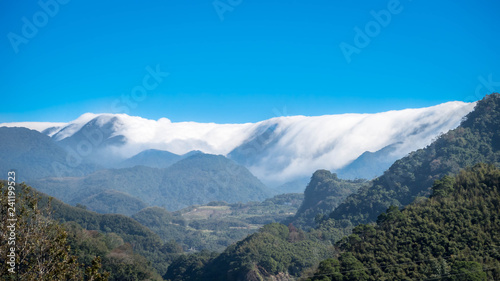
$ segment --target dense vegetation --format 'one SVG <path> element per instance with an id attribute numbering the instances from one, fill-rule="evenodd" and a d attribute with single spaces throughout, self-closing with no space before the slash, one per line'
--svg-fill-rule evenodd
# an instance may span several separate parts
<path id="1" fill-rule="evenodd" d="M 101 192 L 90 196 L 80 201 L 79 205 L 84 206 L 88 209 L 100 213 L 104 213 L 123 214 L 129 216 L 131 216 L 137 212 L 147 207 L 148 205 L 135 197 L 129 195 L 125 193 L 114 190 L 105 190 Z"/>
<path id="2" fill-rule="evenodd" d="M 292 226 L 286 226 L 275 222 L 264 226 L 256 233 L 230 246 L 222 254 L 216 255 L 208 252 L 204 252 L 182 257 L 172 263 L 164 277 L 169 280 L 175 281 L 188 280 L 260 280 L 264 277 L 272 275 L 280 275 L 287 278 L 291 275 L 298 276 L 302 269 L 313 266 L 320 260 L 332 255 L 333 247 L 326 247 L 319 242 L 308 238 L 306 233 Z"/>
<path id="3" fill-rule="evenodd" d="M 205 250 L 221 252 L 229 245 L 255 232 L 263 225 L 283 220 L 296 212 L 303 198 L 303 194 L 284 194 L 267 199 L 263 202 L 257 202 L 230 204 L 223 202 L 214 202 L 201 206 L 192 206 L 173 213 L 159 207 L 147 207 L 131 217 L 148 227 L 156 233 L 166 242 L 174 240 L 178 243 L 187 251 L 196 251 Z"/>
<path id="4" fill-rule="evenodd" d="M 51 213 L 51 218 L 63 224 L 68 234 L 68 242 L 72 247 L 72 254 L 78 256 L 80 263 L 89 264 L 93 255 L 99 254 L 102 258 L 103 268 L 111 272 L 110 280 L 137 280 L 135 279 L 124 279 L 124 276 L 143 276 L 138 280 L 144 280 L 149 278 L 158 279 L 165 273 L 169 264 L 182 253 L 182 247 L 172 241 L 165 243 L 151 230 L 132 219 L 123 215 L 113 214 L 100 214 L 86 210 L 80 207 L 74 207 L 38 192 L 36 194 L 40 196 L 39 207 L 43 209 L 50 207 Z"/>
<path id="5" fill-rule="evenodd" d="M 15 184 L 12 180 L 8 184 L 0 181 L 0 199 L 2 203 L 0 209 L 0 275 L 3 280 L 107 280 L 109 273 L 101 271 L 100 258 L 94 254 L 90 255 L 87 264 L 79 263 L 78 258 L 74 256 L 68 242 L 68 233 L 64 230 L 63 226 L 50 218 L 50 210 L 45 208 L 39 208 L 37 195 L 24 186 Z"/>
<path id="6" fill-rule="evenodd" d="M 455 177 L 446 176 L 442 179 L 435 182 L 432 188 L 432 195 L 430 199 L 422 198 L 402 210 L 394 206 L 379 216 L 376 226 L 363 224 L 356 227 L 351 235 L 339 241 L 336 245 L 341 252 L 337 257 L 323 261 L 314 275 L 307 280 L 312 281 L 353 280 L 500 280 L 500 170 L 492 165 L 479 164 L 474 167 L 462 171 Z"/>
<path id="7" fill-rule="evenodd" d="M 43 209 L 50 207 L 50 219 L 64 223 L 60 226 L 65 235 L 65 244 L 70 246 L 69 255 L 84 268 L 92 268 L 94 260 L 98 256 L 103 270 L 110 273 L 109 280 L 161 280 L 171 262 L 183 253 L 183 247 L 187 250 L 207 249 L 221 251 L 230 244 L 254 232 L 264 224 L 278 221 L 295 212 L 302 201 L 302 194 L 289 194 L 276 196 L 263 202 L 253 202 L 245 204 L 229 204 L 222 202 L 213 202 L 205 206 L 193 206 L 173 214 L 160 207 L 146 208 L 133 217 L 145 225 L 151 227 L 152 231 L 135 220 L 122 215 L 112 214 L 99 214 L 86 210 L 84 206 L 74 207 L 35 191 L 33 196 L 40 196 L 39 207 Z"/>
<path id="8" fill-rule="evenodd" d="M 397 161 L 381 176 L 373 181 L 373 185 L 361 188 L 359 192 L 348 197 L 345 202 L 334 210 L 330 217 L 338 220 L 347 219 L 355 225 L 368 222 L 374 222 L 379 214 L 383 212 L 390 206 L 406 206 L 419 196 L 428 196 L 432 185 L 434 181 L 446 175 L 456 174 L 460 169 L 482 162 L 500 165 L 500 94 L 492 94 L 477 103 L 475 110 L 468 114 L 464 122 L 457 128 L 441 136 L 428 147 L 411 153 L 407 156 Z"/>
<path id="9" fill-rule="evenodd" d="M 304 200 L 302 204 L 293 219 L 287 220 L 287 224 L 292 222 L 294 226 L 304 229 L 308 229 L 315 226 L 315 223 L 322 220 L 325 216 L 327 217 L 340 203 L 344 201 L 347 196 L 357 191 L 362 186 L 367 184 L 367 182 L 363 180 L 358 180 L 352 181 L 339 179 L 336 174 L 333 174 L 326 170 L 318 170 L 313 175 L 304 192 Z"/>

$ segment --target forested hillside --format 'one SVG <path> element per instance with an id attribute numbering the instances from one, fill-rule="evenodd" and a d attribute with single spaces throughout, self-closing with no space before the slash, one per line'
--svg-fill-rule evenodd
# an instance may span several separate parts
<path id="1" fill-rule="evenodd" d="M 359 192 L 350 196 L 332 212 L 330 217 L 337 220 L 347 219 L 355 225 L 368 222 L 374 222 L 379 214 L 383 212 L 390 206 L 406 206 L 419 196 L 428 196 L 433 182 L 445 175 L 455 174 L 461 169 L 482 162 L 500 165 L 500 94 L 490 94 L 476 104 L 475 110 L 468 114 L 465 119 L 459 127 L 444 134 L 426 148 L 418 150 L 397 161 L 380 177 L 374 180 L 371 186 L 362 188 Z"/>
<path id="2" fill-rule="evenodd" d="M 299 275 L 302 269 L 313 266 L 320 260 L 333 255 L 333 247 L 327 247 L 317 240 L 308 238 L 306 233 L 291 226 L 287 227 L 281 224 L 273 223 L 264 226 L 256 233 L 230 246 L 220 255 L 204 252 L 179 258 L 170 266 L 167 273 L 164 277 L 169 280 L 175 281 L 196 280 L 218 280 L 222 281 L 241 280 L 261 280 L 275 275 L 284 278 L 291 278 Z"/>
<path id="3" fill-rule="evenodd" d="M 341 252 L 333 258 L 323 261 L 316 272 L 307 281 L 352 280 L 500 280 L 500 170 L 493 165 L 479 164 L 471 168 L 464 170 L 454 177 L 445 176 L 433 184 L 431 198 L 418 200 L 401 211 L 396 207 L 392 207 L 378 217 L 377 225 L 359 225 L 354 229 L 353 234 L 339 241 L 336 246 Z"/>
<path id="4" fill-rule="evenodd" d="M 63 222 L 69 222 L 79 224 L 72 229 L 82 228 L 93 233 L 99 237 L 103 234 L 117 235 L 122 239 L 124 244 L 119 247 L 115 252 L 121 253 L 121 259 L 132 261 L 127 270 L 136 270 L 156 273 L 160 275 L 164 274 L 170 262 L 183 252 L 182 247 L 171 241 L 167 242 L 163 242 L 161 238 L 148 228 L 131 218 L 117 214 L 100 214 L 76 207 L 68 205 L 56 199 L 52 199 L 51 206 L 53 219 Z M 133 252 L 144 257 L 137 259 L 129 256 L 134 256 Z M 42 205 L 48 200 L 46 196 L 42 196 Z M 76 239 L 75 244 L 81 244 L 80 240 Z M 110 249 L 109 254 L 113 253 L 113 249 Z M 136 262 L 140 262 L 139 264 L 135 265 Z M 95 251 L 88 251 L 92 253 Z"/>
<path id="5" fill-rule="evenodd" d="M 337 175 L 326 170 L 318 170 L 313 175 L 304 192 L 304 200 L 296 214 L 293 218 L 286 220 L 286 224 L 290 223 L 305 230 L 315 226 L 317 221 L 321 221 L 323 217 L 327 217 L 338 205 L 344 201 L 347 196 L 355 192 L 363 186 L 369 184 L 366 180 L 356 180 L 352 181 L 339 179 Z"/>
<path id="6" fill-rule="evenodd" d="M 25 239 L 32 239 L 33 247 L 40 247 L 41 243 L 47 243 L 48 248 L 61 247 L 70 247 L 66 254 L 68 261 L 74 259 L 72 267 L 81 266 L 82 270 L 92 267 L 95 258 L 99 257 L 102 270 L 110 273 L 109 280 L 161 280 L 161 276 L 165 273 L 169 264 L 183 252 L 182 248 L 174 242 L 165 243 L 153 232 L 133 219 L 122 215 L 98 214 L 81 208 L 70 206 L 56 199 L 47 196 L 23 185 L 19 185 L 16 192 L 20 209 L 28 210 L 17 215 L 27 220 L 31 220 L 29 214 L 33 214 L 40 225 L 30 224 L 21 227 L 26 234 Z M 4 196 L 7 189 L 4 181 L 0 184 Z M 2 247 L 7 246 L 6 240 L 2 239 Z M 2 212 L 2 219 L 6 218 L 6 212 Z M 40 238 L 33 236 L 37 232 Z M 39 280 L 57 280 L 48 278 Z M 8 233 L 1 231 L 3 236 Z M 29 227 L 39 227 L 34 230 Z M 51 239 L 56 239 L 56 241 L 46 241 Z M 58 246 L 49 243 L 59 243 Z M 6 256 L 2 254 L 0 260 Z M 84 280 L 75 277 L 75 280 Z M 58 262 L 64 265 L 63 261 Z"/>

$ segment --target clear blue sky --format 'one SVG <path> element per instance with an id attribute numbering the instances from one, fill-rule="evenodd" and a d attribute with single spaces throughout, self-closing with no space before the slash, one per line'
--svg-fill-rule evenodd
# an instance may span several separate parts
<path id="1" fill-rule="evenodd" d="M 35 1 L 0 1 L 0 87 L 1 99 L 0 122 L 27 121 L 71 121 L 86 112 L 123 112 L 153 119 L 166 117 L 174 121 L 227 122 L 253 122 L 281 115 L 316 115 L 352 112 L 378 112 L 393 109 L 428 106 L 452 100 L 466 100 L 481 84 L 479 77 L 500 82 L 500 1 L 401 0 L 399 6 L 392 0 L 311 0 L 307 1 L 231 0 L 93 1 L 60 0 L 64 3 L 48 6 L 50 15 Z M 369 43 L 363 42 L 348 62 L 340 47 L 342 42 L 355 47 L 356 26 L 363 31 L 368 27 L 372 37 Z M 391 19 L 378 29 L 371 11 L 387 10 L 392 7 Z M 154 69 L 158 64 L 161 71 L 170 73 L 158 84 L 148 76 L 147 66 Z M 144 78 L 149 85 L 146 94 L 132 91 L 141 89 Z M 121 96 L 131 98 L 127 106 L 120 100 Z M 218 2 L 219 14 L 213 4 Z M 500 89 L 499 82 L 493 88 Z M 37 30 L 30 29 L 32 23 Z"/>

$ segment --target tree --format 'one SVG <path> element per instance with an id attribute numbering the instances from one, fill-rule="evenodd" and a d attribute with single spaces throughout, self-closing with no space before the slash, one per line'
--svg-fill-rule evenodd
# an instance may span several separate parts
<path id="1" fill-rule="evenodd" d="M 339 259 L 341 265 L 341 269 L 344 274 L 344 278 L 340 280 L 351 281 L 359 281 L 368 280 L 369 277 L 363 264 L 350 253 L 349 252 L 341 255 Z"/>
<path id="2" fill-rule="evenodd" d="M 0 226 L 0 257 L 1 275 L 4 279 L 33 280 L 107 280 L 107 275 L 98 274 L 100 260 L 93 261 L 93 267 L 84 274 L 84 270 L 75 257 L 70 255 L 70 249 L 67 242 L 67 233 L 61 225 L 50 218 L 50 201 L 47 208 L 42 210 L 38 208 L 39 198 L 28 186 L 23 184 L 16 186 L 12 184 L 7 186 L 0 182 L 0 199 L 2 203 L 0 209 L 0 218 L 2 222 Z M 15 258 L 6 260 L 8 253 L 14 253 Z M 6 204 L 11 198 L 12 205 Z M 9 237 L 16 237 L 9 241 Z M 13 220 L 7 223 L 9 218 Z M 11 265 L 15 268 L 13 271 Z"/>
<path id="3" fill-rule="evenodd" d="M 467 261 L 456 261 L 452 266 L 449 279 L 447 280 L 454 281 L 480 281 L 487 280 L 487 275 L 483 270 L 481 265 L 477 262 Z"/>

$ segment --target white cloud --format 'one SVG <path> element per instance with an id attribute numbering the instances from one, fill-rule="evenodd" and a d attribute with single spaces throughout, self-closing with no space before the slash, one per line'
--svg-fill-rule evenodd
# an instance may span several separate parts
<path id="1" fill-rule="evenodd" d="M 258 177 L 268 184 L 278 184 L 292 179 L 311 175 L 316 169 L 326 169 L 333 170 L 341 168 L 350 163 L 366 151 L 375 152 L 391 144 L 400 143 L 396 152 L 397 156 L 401 157 L 414 150 L 425 147 L 438 135 L 458 126 L 463 117 L 472 110 L 475 104 L 470 104 L 459 102 L 451 102 L 427 108 L 392 111 L 374 114 L 349 114 L 298 118 L 291 122 L 279 123 L 280 131 L 285 133 L 274 146 L 266 149 L 265 156 L 251 166 L 250 170 Z"/>

